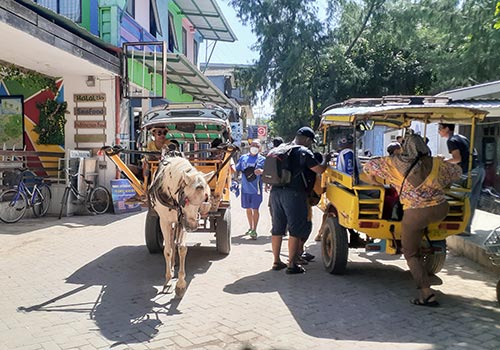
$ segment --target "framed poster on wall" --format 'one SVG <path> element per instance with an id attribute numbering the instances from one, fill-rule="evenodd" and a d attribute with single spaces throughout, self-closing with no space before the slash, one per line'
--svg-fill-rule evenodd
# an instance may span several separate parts
<path id="1" fill-rule="evenodd" d="M 23 133 L 24 129 L 23 96 L 0 96 L 0 149 L 13 150 L 24 150 L 24 140 Z"/>

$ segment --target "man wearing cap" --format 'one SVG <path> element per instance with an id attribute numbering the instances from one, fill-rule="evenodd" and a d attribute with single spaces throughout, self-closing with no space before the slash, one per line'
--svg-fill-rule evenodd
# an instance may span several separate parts
<path id="1" fill-rule="evenodd" d="M 297 274 L 304 273 L 305 269 L 297 263 L 302 246 L 302 242 L 306 241 L 312 229 L 312 222 L 307 220 L 308 212 L 308 206 L 307 202 L 308 192 L 312 190 L 314 178 L 307 173 L 320 174 L 326 170 L 326 165 L 331 158 L 330 156 L 325 156 L 321 164 L 317 161 L 309 148 L 315 141 L 315 133 L 310 127 L 302 127 L 297 132 L 293 144 L 301 147 L 293 147 L 288 158 L 292 177 L 290 184 L 282 186 L 273 185 L 270 194 L 272 217 L 272 247 L 274 259 L 272 270 L 279 270 L 287 267 L 286 274 Z M 282 239 L 288 229 L 290 235 L 288 243 L 289 256 L 288 266 L 281 261 L 280 254 Z"/>
<path id="2" fill-rule="evenodd" d="M 249 226 L 249 230 L 245 233 L 253 239 L 257 239 L 257 227 L 260 215 L 259 210 L 263 198 L 262 189 L 262 183 L 261 176 L 263 169 L 265 157 L 259 154 L 261 147 L 260 140 L 254 138 L 250 145 L 250 152 L 240 157 L 236 165 L 235 170 L 242 173 L 241 205 L 246 211 Z"/>

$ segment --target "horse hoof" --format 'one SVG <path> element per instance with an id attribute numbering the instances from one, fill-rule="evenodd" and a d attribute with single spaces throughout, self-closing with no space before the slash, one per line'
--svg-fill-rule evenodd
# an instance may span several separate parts
<path id="1" fill-rule="evenodd" d="M 177 298 L 182 298 L 184 295 L 186 290 L 187 289 L 183 288 L 176 287 L 175 290 L 175 294 Z"/>

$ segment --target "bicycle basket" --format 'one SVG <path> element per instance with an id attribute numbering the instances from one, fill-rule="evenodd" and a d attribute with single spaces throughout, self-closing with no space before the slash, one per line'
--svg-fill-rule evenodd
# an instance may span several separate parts
<path id="1" fill-rule="evenodd" d="M 20 176 L 21 172 L 18 170 L 13 170 L 11 171 L 6 171 L 3 173 L 2 184 L 5 186 L 12 187 L 18 184 L 20 180 Z"/>

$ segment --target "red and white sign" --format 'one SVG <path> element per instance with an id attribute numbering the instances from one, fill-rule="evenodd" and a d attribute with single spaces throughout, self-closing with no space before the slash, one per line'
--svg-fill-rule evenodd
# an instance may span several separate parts
<path id="1" fill-rule="evenodd" d="M 258 133 L 258 137 L 261 138 L 265 138 L 267 135 L 267 126 L 258 126 L 257 133 Z"/>

